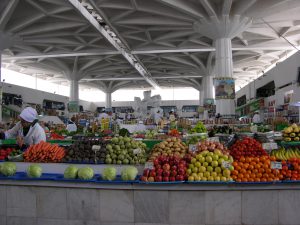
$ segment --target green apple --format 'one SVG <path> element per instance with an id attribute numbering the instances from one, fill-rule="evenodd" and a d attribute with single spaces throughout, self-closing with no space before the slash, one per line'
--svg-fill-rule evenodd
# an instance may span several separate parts
<path id="1" fill-rule="evenodd" d="M 217 176 L 213 179 L 216 181 L 220 181 L 221 180 L 220 176 Z"/>
<path id="2" fill-rule="evenodd" d="M 206 171 L 205 173 L 204 171 L 204 177 L 208 177 L 207 178 L 210 176 L 210 172 Z"/>
<path id="3" fill-rule="evenodd" d="M 201 153 L 202 156 L 205 156 L 210 152 L 207 150 L 203 151 Z"/>
<path id="4" fill-rule="evenodd" d="M 221 150 L 217 149 L 215 149 L 214 152 L 216 155 L 221 156 L 222 154 Z"/>
<path id="5" fill-rule="evenodd" d="M 212 161 L 211 165 L 214 167 L 217 167 L 218 165 L 218 161 Z"/>
<path id="6" fill-rule="evenodd" d="M 197 175 L 197 173 L 192 173 L 191 176 L 196 177 Z"/>
<path id="7" fill-rule="evenodd" d="M 191 161 L 192 164 L 194 164 L 198 161 L 197 160 L 196 158 L 192 158 Z"/>
<path id="8" fill-rule="evenodd" d="M 199 168 L 201 165 L 201 163 L 200 162 L 196 162 L 195 164 L 196 165 L 194 166 Z"/>
<path id="9" fill-rule="evenodd" d="M 206 168 L 208 172 L 212 172 L 213 171 L 213 167 L 209 166 Z"/>
<path id="10" fill-rule="evenodd" d="M 214 181 L 214 177 L 210 176 L 209 176 L 207 180 L 210 181 Z"/>
<path id="11" fill-rule="evenodd" d="M 198 172 L 198 168 L 196 167 L 195 166 L 192 170 L 193 173 L 197 173 Z"/>
<path id="12" fill-rule="evenodd" d="M 223 176 L 227 178 L 230 178 L 230 175 L 231 173 L 229 169 L 225 169 L 223 172 Z"/>
<path id="13" fill-rule="evenodd" d="M 189 164 L 189 169 L 193 169 L 194 167 L 194 165 L 193 164 Z"/>
<path id="14" fill-rule="evenodd" d="M 204 163 L 205 161 L 205 159 L 202 155 L 199 159 L 200 164 L 201 163 Z"/>
<path id="15" fill-rule="evenodd" d="M 235 170 L 234 169 L 234 168 L 231 164 L 231 167 L 230 165 L 228 169 L 231 171 Z"/>
<path id="16" fill-rule="evenodd" d="M 188 181 L 195 181 L 194 176 L 189 176 L 188 179 Z"/>
<path id="17" fill-rule="evenodd" d="M 207 181 L 207 177 L 203 177 L 202 176 L 201 181 Z"/>
<path id="18" fill-rule="evenodd" d="M 225 161 L 229 160 L 229 157 L 226 155 L 222 156 L 222 157 Z"/>
<path id="19" fill-rule="evenodd" d="M 215 154 L 213 152 L 209 152 L 208 154 L 207 152 L 207 156 L 211 156 L 211 157 Z"/>
<path id="20" fill-rule="evenodd" d="M 201 177 L 197 176 L 195 177 L 194 178 L 195 181 L 200 181 L 201 179 Z"/>
<path id="21" fill-rule="evenodd" d="M 226 182 L 227 180 L 227 178 L 223 176 L 221 177 L 221 181 Z"/>
<path id="22" fill-rule="evenodd" d="M 229 162 L 232 163 L 233 163 L 234 160 L 232 156 L 229 156 Z"/>
<path id="23" fill-rule="evenodd" d="M 201 173 L 198 173 L 198 177 L 202 178 L 204 176 L 203 172 L 199 172 Z"/>
<path id="24" fill-rule="evenodd" d="M 206 172 L 206 167 L 202 166 L 199 168 L 199 172 L 203 173 Z"/>
<path id="25" fill-rule="evenodd" d="M 186 173 L 189 175 L 193 172 L 192 171 L 191 169 L 187 169 Z"/>
<path id="26" fill-rule="evenodd" d="M 218 161 L 219 165 L 222 165 L 222 162 L 225 160 L 223 158 L 219 158 Z"/>
<path id="27" fill-rule="evenodd" d="M 202 156 L 203 155 L 200 154 L 196 155 L 196 159 L 199 161 Z"/>
<path id="28" fill-rule="evenodd" d="M 218 174 L 215 172 L 211 172 L 211 176 L 215 178 L 215 176 L 216 178 Z"/>
<path id="29" fill-rule="evenodd" d="M 217 161 L 219 158 L 220 157 L 216 154 L 212 154 L 214 155 L 212 157 L 214 161 Z"/>
<path id="30" fill-rule="evenodd" d="M 204 162 L 202 165 L 202 166 L 207 167 L 209 165 L 208 162 Z"/>
<path id="31" fill-rule="evenodd" d="M 212 161 L 212 157 L 210 156 L 206 156 L 205 161 L 209 163 L 213 162 Z"/>
<path id="32" fill-rule="evenodd" d="M 215 167 L 214 171 L 218 173 L 221 173 L 222 171 L 221 167 Z"/>

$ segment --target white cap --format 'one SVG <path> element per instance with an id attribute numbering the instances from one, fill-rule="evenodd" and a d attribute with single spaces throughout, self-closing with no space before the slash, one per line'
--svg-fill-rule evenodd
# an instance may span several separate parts
<path id="1" fill-rule="evenodd" d="M 33 108 L 31 107 L 27 107 L 21 112 L 20 117 L 26 121 L 32 123 L 36 118 L 37 120 L 37 111 Z"/>

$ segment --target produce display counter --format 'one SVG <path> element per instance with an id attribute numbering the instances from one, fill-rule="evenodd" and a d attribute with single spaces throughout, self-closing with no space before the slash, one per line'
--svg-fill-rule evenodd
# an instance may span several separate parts
<path id="1" fill-rule="evenodd" d="M 105 224 L 109 225 L 120 224 L 140 225 L 145 224 L 209 224 L 213 225 L 230 224 L 250 224 L 254 225 L 267 224 L 299 224 L 300 196 L 300 184 L 281 184 L 259 185 L 215 184 L 196 185 L 190 184 L 167 185 L 149 184 L 124 184 L 120 185 L 42 181 L 22 181 L 0 180 L 0 224 L 5 224 L 5 220 L 10 222 L 7 224 L 44 224 Z"/>

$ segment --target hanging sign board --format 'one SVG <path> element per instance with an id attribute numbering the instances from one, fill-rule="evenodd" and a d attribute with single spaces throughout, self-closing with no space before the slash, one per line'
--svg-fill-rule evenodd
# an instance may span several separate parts
<path id="1" fill-rule="evenodd" d="M 68 111 L 71 113 L 75 113 L 79 112 L 79 108 L 78 103 L 77 101 L 70 101 L 68 104 Z"/>

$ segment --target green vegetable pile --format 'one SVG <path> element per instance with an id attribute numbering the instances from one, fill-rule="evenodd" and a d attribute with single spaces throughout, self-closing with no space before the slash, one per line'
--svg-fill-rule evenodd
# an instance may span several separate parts
<path id="1" fill-rule="evenodd" d="M 204 124 L 200 121 L 196 124 L 196 126 L 192 128 L 191 129 L 189 132 L 190 134 L 197 133 L 206 133 L 207 131 L 207 130 Z"/>

